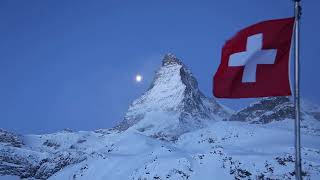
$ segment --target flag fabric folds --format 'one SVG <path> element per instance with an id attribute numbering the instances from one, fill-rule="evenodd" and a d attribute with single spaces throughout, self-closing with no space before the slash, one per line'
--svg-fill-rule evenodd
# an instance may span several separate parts
<path id="1" fill-rule="evenodd" d="M 286 96 L 291 95 L 289 75 L 289 61 L 291 42 L 294 23 L 294 18 L 286 18 L 282 19 L 270 20 L 258 23 L 241 30 L 233 37 L 225 43 L 222 50 L 221 63 L 213 79 L 213 95 L 220 98 L 249 98 L 273 96 Z"/>

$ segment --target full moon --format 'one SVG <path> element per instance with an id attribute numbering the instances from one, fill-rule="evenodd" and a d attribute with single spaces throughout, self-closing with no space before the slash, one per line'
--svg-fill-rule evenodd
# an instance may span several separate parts
<path id="1" fill-rule="evenodd" d="M 135 80 L 136 78 L 136 82 L 141 82 L 143 78 L 142 76 L 138 74 L 138 76 L 137 74 Z"/>

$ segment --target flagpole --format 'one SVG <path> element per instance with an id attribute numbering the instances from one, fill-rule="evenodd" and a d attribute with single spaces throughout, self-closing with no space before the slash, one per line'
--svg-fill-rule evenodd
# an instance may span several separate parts
<path id="1" fill-rule="evenodd" d="M 295 68 L 294 75 L 295 79 L 294 92 L 294 96 L 295 116 L 295 172 L 296 180 L 302 180 L 301 156 L 301 145 L 300 124 L 300 67 L 300 63 L 299 59 L 300 55 L 300 49 L 299 45 L 300 35 L 300 22 L 301 10 L 300 1 L 302 0 L 294 0 L 295 8 L 294 12 L 295 16 L 295 30 L 294 28 L 295 33 L 294 40 L 295 38 L 294 52 L 295 62 L 294 60 Z"/>

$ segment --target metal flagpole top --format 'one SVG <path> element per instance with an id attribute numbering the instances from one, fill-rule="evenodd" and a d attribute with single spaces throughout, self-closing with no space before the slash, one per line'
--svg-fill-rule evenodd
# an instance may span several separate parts
<path id="1" fill-rule="evenodd" d="M 301 3 L 301 0 L 294 0 L 295 4 L 295 17 L 299 20 L 301 17 L 302 13 L 302 9 L 300 3 L 301 5 L 300 1 Z"/>

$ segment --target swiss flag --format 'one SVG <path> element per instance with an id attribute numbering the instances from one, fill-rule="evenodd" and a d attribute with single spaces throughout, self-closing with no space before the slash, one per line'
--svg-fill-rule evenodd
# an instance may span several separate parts
<path id="1" fill-rule="evenodd" d="M 221 63 L 213 79 L 213 92 L 216 97 L 223 98 L 244 98 L 255 97 L 278 96 L 286 96 L 291 95 L 289 75 L 289 58 L 294 21 L 294 18 L 287 18 L 261 22 L 246 28 L 237 33 L 234 37 L 227 41 L 222 50 Z"/>

